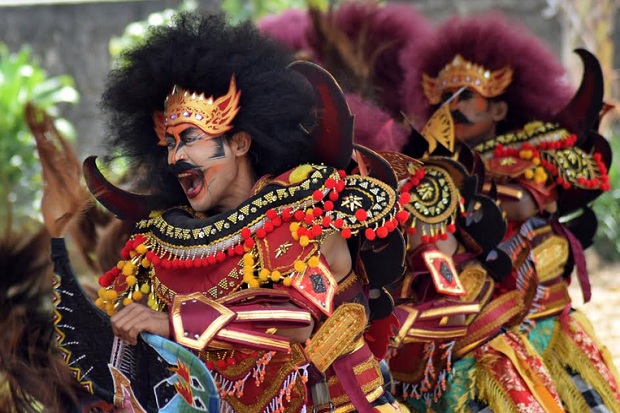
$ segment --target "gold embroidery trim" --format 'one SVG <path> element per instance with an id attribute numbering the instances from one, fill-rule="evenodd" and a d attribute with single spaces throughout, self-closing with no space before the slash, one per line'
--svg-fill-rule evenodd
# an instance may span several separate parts
<path id="1" fill-rule="evenodd" d="M 299 366 L 306 363 L 303 353 L 299 345 L 295 344 L 291 346 L 291 353 L 288 355 L 281 355 L 286 359 L 272 359 L 271 363 L 277 363 L 281 361 L 282 365 L 278 370 L 276 374 L 267 378 L 264 383 L 265 385 L 257 399 L 250 401 L 250 404 L 245 404 L 238 398 L 234 395 L 226 395 L 224 399 L 232 408 L 234 412 L 253 413 L 263 413 L 270 400 L 276 397 L 281 389 L 285 379 L 294 371 L 295 366 Z M 301 379 L 297 379 L 294 385 L 295 391 L 301 396 L 293 398 L 288 406 L 286 406 L 286 411 L 297 412 L 301 410 L 303 402 L 306 393 L 304 384 Z M 253 368 L 257 359 L 247 359 L 253 361 L 251 369 Z M 258 353 L 260 358 L 262 353 Z"/>
<path id="2" fill-rule="evenodd" d="M 200 350 L 204 349 L 211 339 L 229 322 L 235 318 L 235 313 L 224 306 L 216 302 L 205 297 L 200 292 L 187 295 L 177 295 L 172 304 L 172 320 L 176 342 L 182 345 L 193 349 Z M 181 317 L 182 302 L 191 301 L 195 300 L 205 304 L 216 310 L 220 314 L 205 330 L 197 339 L 184 336 L 185 331 L 183 325 L 183 321 Z"/>
<path id="3" fill-rule="evenodd" d="M 539 245 L 532 249 L 532 253 L 535 258 L 535 265 L 541 284 L 559 276 L 563 271 L 569 257 L 569 248 L 568 241 L 563 237 L 557 235 L 553 235 L 546 239 Z"/>
<path id="4" fill-rule="evenodd" d="M 399 331 L 392 341 L 392 345 L 397 348 L 401 346 L 405 339 L 409 330 L 417 318 L 419 311 L 415 309 L 404 305 L 399 307 L 400 309 L 404 310 L 409 313 L 406 318 L 401 327 Z"/>
<path id="5" fill-rule="evenodd" d="M 253 334 L 236 331 L 234 331 L 227 329 L 223 329 L 219 331 L 218 336 L 221 338 L 234 340 L 249 343 L 261 345 L 261 347 L 268 346 L 276 348 L 276 351 L 288 352 L 290 349 L 290 343 L 282 339 L 273 339 L 265 337 L 260 337 Z"/>
<path id="6" fill-rule="evenodd" d="M 467 304 L 450 306 L 448 307 L 431 309 L 424 311 L 419 315 L 420 319 L 425 319 L 452 315 L 460 313 L 476 313 L 480 311 L 480 305 L 477 303 L 473 303 L 471 304 Z"/>
<path id="7" fill-rule="evenodd" d="M 435 283 L 437 290 L 443 293 L 455 295 L 465 295 L 466 293 L 460 281 L 457 271 L 451 258 L 442 252 L 433 250 L 431 251 L 423 251 L 422 256 L 427 265 Z M 447 282 L 451 282 L 446 279 L 440 271 L 434 264 L 434 260 L 441 260 L 448 267 L 454 278 L 454 286 L 445 285 L 436 285 L 441 284 L 444 278 Z"/>
<path id="8" fill-rule="evenodd" d="M 336 296 L 340 294 L 346 290 L 354 284 L 358 279 L 357 274 L 356 274 L 353 269 L 345 278 L 338 283 L 338 286 L 335 294 Z"/>
<path id="9" fill-rule="evenodd" d="M 549 295 L 553 296 L 555 292 L 560 291 L 562 292 L 562 296 L 558 299 L 552 302 L 545 302 L 543 309 L 535 313 L 529 315 L 529 318 L 533 320 L 539 319 L 554 314 L 558 313 L 564 309 L 566 305 L 570 303 L 571 301 L 566 282 L 562 280 L 561 281 L 547 288 L 549 289 Z"/>
<path id="10" fill-rule="evenodd" d="M 523 311 L 523 304 L 520 298 L 520 291 L 514 290 L 496 298 L 496 299 L 487 304 L 480 314 L 478 318 L 482 318 L 507 302 L 512 301 L 514 305 L 510 306 L 507 310 L 502 313 L 491 322 L 477 328 L 470 328 L 470 332 L 463 338 L 457 341 L 454 347 L 453 353 L 460 358 L 475 348 L 486 339 L 492 331 Z"/>
<path id="11" fill-rule="evenodd" d="M 293 321 L 306 322 L 310 323 L 312 319 L 309 313 L 298 311 L 291 311 L 279 309 L 276 310 L 272 309 L 267 309 L 263 310 L 238 311 L 236 321 L 261 321 L 276 320 Z"/>
<path id="12" fill-rule="evenodd" d="M 521 190 L 505 185 L 500 184 L 496 184 L 496 190 L 498 195 L 508 197 L 517 200 L 522 200 L 524 192 Z M 486 182 L 483 186 L 483 192 L 486 193 L 490 192 L 491 188 L 491 184 Z"/>
<path id="13" fill-rule="evenodd" d="M 366 398 L 370 404 L 383 395 L 384 391 L 382 387 L 378 387 L 370 393 L 366 395 Z M 346 413 L 355 411 L 355 408 L 351 402 L 347 404 L 339 407 L 334 410 L 334 413 Z"/>
<path id="14" fill-rule="evenodd" d="M 342 355 L 347 348 L 365 329 L 367 321 L 364 307 L 360 304 L 352 303 L 345 303 L 338 307 L 317 331 L 306 348 L 306 353 L 311 361 L 319 371 L 325 372 L 335 359 Z"/>
<path id="15" fill-rule="evenodd" d="M 480 300 L 479 296 L 487 282 L 487 271 L 479 264 L 474 264 L 463 269 L 459 275 L 459 277 L 467 293 L 467 294 L 460 299 L 468 301 Z M 489 288 L 480 302 L 484 303 L 493 288 Z"/>
<path id="16" fill-rule="evenodd" d="M 416 328 L 408 330 L 408 337 L 404 338 L 404 343 L 407 344 L 415 342 L 428 341 L 414 338 L 410 338 L 409 336 L 422 337 L 431 339 L 450 338 L 457 336 L 463 336 L 467 333 L 467 329 L 468 328 L 464 327 L 459 329 L 454 329 L 450 331 L 446 332 L 433 330 L 429 329 L 424 329 Z"/>
<path id="17" fill-rule="evenodd" d="M 311 277 L 312 268 L 308 266 L 303 272 L 298 272 L 293 275 L 291 285 L 296 290 L 321 311 L 328 316 L 332 316 L 333 304 L 333 299 L 338 288 L 338 284 L 335 279 L 329 267 L 321 262 L 319 262 L 317 268 L 322 276 L 325 276 L 327 285 L 325 285 L 326 290 L 324 299 L 323 301 L 312 292 L 305 289 L 303 282 L 306 277 Z"/>

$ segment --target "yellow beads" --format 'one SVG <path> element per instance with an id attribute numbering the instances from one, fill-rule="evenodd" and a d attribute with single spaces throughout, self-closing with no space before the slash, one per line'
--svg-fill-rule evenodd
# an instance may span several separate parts
<path id="1" fill-rule="evenodd" d="M 135 267 L 134 266 L 130 261 L 127 261 L 124 265 L 122 269 L 122 273 L 127 276 L 133 275 Z"/>
<path id="2" fill-rule="evenodd" d="M 253 266 L 255 262 L 253 254 L 247 253 L 243 256 L 244 265 L 247 266 Z"/>
<path id="3" fill-rule="evenodd" d="M 270 277 L 273 282 L 277 282 L 280 280 L 281 276 L 281 275 L 280 271 L 274 270 L 276 271 L 272 271 Z"/>
<path id="4" fill-rule="evenodd" d="M 528 160 L 532 159 L 533 155 L 533 151 L 531 150 L 522 150 L 519 152 L 519 156 L 521 159 Z"/>
<path id="5" fill-rule="evenodd" d="M 264 282 L 268 281 L 268 280 L 270 276 L 270 272 L 268 269 L 264 268 L 262 268 L 259 273 L 259 280 Z"/>
<path id="6" fill-rule="evenodd" d="M 103 298 L 107 301 L 111 301 L 115 300 L 118 296 L 118 294 L 115 290 L 111 289 L 112 290 L 106 290 Z"/>
<path id="7" fill-rule="evenodd" d="M 320 260 L 318 256 L 312 256 L 308 261 L 308 266 L 312 268 L 314 268 L 318 266 L 320 262 Z"/>
<path id="8" fill-rule="evenodd" d="M 303 272 L 306 268 L 306 266 L 307 266 L 305 262 L 298 260 L 294 262 L 294 265 L 295 271 L 299 272 Z"/>
<path id="9" fill-rule="evenodd" d="M 524 177 L 529 180 L 534 180 L 535 183 L 540 184 L 546 182 L 548 178 L 548 175 L 546 171 L 543 167 L 537 166 L 539 167 L 537 167 L 533 169 L 529 169 L 524 171 Z"/>
<path id="10" fill-rule="evenodd" d="M 260 286 L 259 281 L 255 278 L 252 279 L 248 281 L 250 282 L 247 282 L 250 288 L 258 288 Z"/>
<path id="11" fill-rule="evenodd" d="M 534 177 L 534 181 L 537 183 L 543 183 L 547 180 L 548 176 L 544 168 L 540 167 L 535 168 Z"/>

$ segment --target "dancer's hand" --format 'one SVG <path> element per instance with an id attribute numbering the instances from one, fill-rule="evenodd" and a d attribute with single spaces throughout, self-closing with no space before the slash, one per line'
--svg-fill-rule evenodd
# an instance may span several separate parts
<path id="1" fill-rule="evenodd" d="M 165 312 L 155 311 L 141 304 L 135 303 L 131 303 L 110 318 L 114 334 L 130 344 L 136 345 L 138 334 L 145 331 L 167 338 L 169 337 L 169 329 L 168 314 Z"/>
<path id="2" fill-rule="evenodd" d="M 64 236 L 70 223 L 78 217 L 90 201 L 88 193 L 80 183 L 81 173 L 81 166 L 71 148 L 55 127 L 53 120 L 46 112 L 29 102 L 25 109 L 26 120 L 36 140 L 36 148 L 39 155 L 43 177 L 43 196 L 41 204 L 41 209 L 45 225 L 52 237 L 59 238 Z"/>

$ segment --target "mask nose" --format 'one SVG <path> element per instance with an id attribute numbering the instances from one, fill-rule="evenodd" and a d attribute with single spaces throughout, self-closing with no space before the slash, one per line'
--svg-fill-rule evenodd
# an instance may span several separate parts
<path id="1" fill-rule="evenodd" d="M 168 159 L 168 163 L 171 165 L 175 164 L 180 161 L 186 159 L 186 156 L 183 150 L 179 147 L 179 143 L 177 143 L 169 152 Z"/>

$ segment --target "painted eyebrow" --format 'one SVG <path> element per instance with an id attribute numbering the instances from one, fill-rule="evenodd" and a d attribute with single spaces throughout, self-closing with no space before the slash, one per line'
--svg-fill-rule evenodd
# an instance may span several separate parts
<path id="1" fill-rule="evenodd" d="M 182 139 L 189 139 L 193 138 L 202 137 L 202 136 L 207 137 L 206 133 L 203 132 L 203 131 L 196 127 L 192 127 L 182 130 L 179 137 Z"/>

